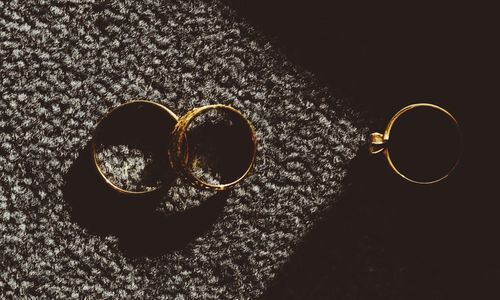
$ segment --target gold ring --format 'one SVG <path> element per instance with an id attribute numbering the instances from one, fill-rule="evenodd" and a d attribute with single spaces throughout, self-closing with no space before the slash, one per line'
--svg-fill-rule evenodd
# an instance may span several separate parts
<path id="1" fill-rule="evenodd" d="M 127 144 L 133 147 L 145 149 L 164 149 L 160 153 L 164 156 L 167 154 L 170 143 L 170 136 L 176 124 L 178 119 L 177 115 L 163 105 L 151 101 L 141 100 L 134 100 L 121 105 L 109 111 L 99 122 L 94 132 L 91 144 L 91 152 L 93 163 L 99 175 L 110 188 L 120 193 L 128 195 L 139 195 L 154 192 L 160 189 L 161 186 L 152 187 L 148 189 L 136 191 L 130 190 L 120 187 L 106 175 L 98 159 L 98 148 L 104 136 L 108 138 L 106 142 L 110 144 Z M 165 158 L 166 162 L 165 166 L 170 169 L 169 160 Z M 157 134 L 161 134 L 159 139 Z"/>
<path id="2" fill-rule="evenodd" d="M 396 113 L 390 120 L 383 134 L 377 132 L 370 134 L 370 143 L 369 150 L 371 154 L 383 153 L 393 171 L 401 177 L 413 183 L 420 184 L 431 184 L 439 182 L 445 179 L 455 170 L 459 163 L 463 150 L 463 139 L 457 119 L 449 112 L 443 108 L 433 104 L 427 103 L 417 103 L 405 107 Z M 397 163 L 394 160 L 392 146 L 398 142 L 396 138 L 401 138 L 402 135 L 390 138 L 395 125 L 400 122 L 402 116 L 417 108 L 430 108 L 435 112 L 439 112 L 442 120 L 443 115 L 446 117 L 447 123 L 438 123 L 441 125 L 445 124 L 447 128 L 453 130 L 452 137 L 448 136 L 442 137 L 451 141 L 449 149 L 453 149 L 455 155 L 446 156 L 447 164 L 440 170 L 439 175 L 424 180 L 421 178 L 415 178 L 402 171 L 400 166 L 396 167 Z M 429 153 L 435 149 L 433 143 L 426 140 L 427 134 L 432 133 L 436 130 L 439 131 L 439 128 L 433 127 L 431 129 L 432 124 L 426 124 L 429 130 L 422 132 L 414 132 L 405 138 L 412 140 L 407 149 L 415 148 L 415 151 L 426 149 Z M 413 165 L 425 163 L 416 157 L 411 157 Z M 419 130 L 414 124 L 407 124 L 414 130 Z M 423 120 L 420 118 L 423 122 L 432 122 L 427 119 Z"/>
<path id="3" fill-rule="evenodd" d="M 256 153 L 256 134 L 254 129 L 250 122 L 241 112 L 230 106 L 218 104 L 196 108 L 190 111 L 180 118 L 177 123 L 173 132 L 172 142 L 169 155 L 172 167 L 178 172 L 180 176 L 187 180 L 192 184 L 198 187 L 218 191 L 225 190 L 233 187 L 244 179 L 251 171 L 254 164 Z M 224 178 L 227 182 L 220 180 L 216 182 L 203 178 L 195 173 L 193 169 L 207 163 L 202 156 L 196 155 L 196 151 L 207 145 L 196 144 L 196 137 L 205 141 L 205 144 L 212 144 L 212 149 L 218 149 L 222 163 L 227 168 L 232 168 L 230 178 Z M 221 113 L 225 115 L 225 124 L 229 131 L 221 132 L 220 128 L 211 134 L 201 126 L 196 127 L 196 121 L 200 116 L 205 116 L 210 121 L 201 123 L 210 123 L 211 114 Z M 189 134 L 192 126 L 195 133 Z M 241 139 L 236 142 L 235 139 Z M 232 141 L 230 137 L 234 137 Z"/>

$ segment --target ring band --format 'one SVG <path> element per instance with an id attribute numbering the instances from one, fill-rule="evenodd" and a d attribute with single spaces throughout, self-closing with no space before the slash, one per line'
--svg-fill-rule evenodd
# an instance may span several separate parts
<path id="1" fill-rule="evenodd" d="M 209 105 L 193 109 L 180 118 L 177 123 L 173 132 L 172 143 L 169 152 L 169 156 L 173 169 L 177 171 L 179 175 L 194 185 L 201 188 L 220 191 L 230 189 L 243 180 L 251 171 L 254 164 L 256 153 L 256 134 L 253 127 L 247 118 L 238 110 L 230 106 L 219 104 Z M 231 114 L 240 119 L 243 125 L 248 131 L 250 153 L 248 164 L 243 172 L 234 180 L 230 182 L 218 184 L 210 183 L 200 178 L 193 173 L 189 166 L 190 151 L 188 137 L 188 129 L 193 120 L 202 114 L 212 110 L 221 111 Z"/>
<path id="2" fill-rule="evenodd" d="M 100 139 L 101 133 L 106 130 L 106 123 L 110 120 L 112 116 L 115 116 L 121 112 L 126 112 L 127 109 L 141 109 L 145 107 L 153 108 L 159 112 L 167 118 L 165 122 L 161 121 L 164 126 L 170 131 L 166 134 L 171 134 L 178 119 L 177 115 L 163 105 L 155 102 L 144 100 L 134 100 L 118 106 L 109 111 L 99 122 L 92 137 L 91 148 L 92 161 L 99 175 L 110 188 L 120 193 L 128 195 L 140 195 L 154 192 L 160 189 L 161 185 L 148 190 L 134 191 L 125 189 L 112 182 L 105 174 L 98 161 L 97 152 L 97 144 Z M 134 124 L 129 122 L 129 120 L 125 120 L 128 124 L 112 124 L 115 126 L 127 125 L 128 126 L 134 126 Z M 150 132 L 155 132 L 156 128 L 152 128 Z"/>
<path id="3" fill-rule="evenodd" d="M 427 103 L 416 103 L 405 107 L 396 113 L 390 120 L 383 134 L 377 132 L 370 134 L 370 142 L 369 151 L 371 154 L 375 154 L 383 152 L 392 170 L 401 177 L 413 183 L 425 185 L 436 183 L 441 181 L 448 177 L 455 169 L 458 165 L 463 151 L 463 139 L 457 119 L 449 112 L 443 108 L 433 104 Z M 451 120 L 457 130 L 460 139 L 457 159 L 453 165 L 446 174 L 435 179 L 424 181 L 414 179 L 404 174 L 397 168 L 391 157 L 389 147 L 390 149 L 389 141 L 392 128 L 398 118 L 409 111 L 419 107 L 427 107 L 435 109 L 441 112 Z"/>

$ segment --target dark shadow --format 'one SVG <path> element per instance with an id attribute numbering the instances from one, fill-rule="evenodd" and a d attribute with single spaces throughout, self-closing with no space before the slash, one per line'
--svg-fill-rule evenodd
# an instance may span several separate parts
<path id="1" fill-rule="evenodd" d="M 141 101 L 119 106 L 99 122 L 93 136 L 96 152 L 107 146 L 122 146 L 152 154 L 153 162 L 146 165 L 141 173 L 140 180 L 146 184 L 138 189 L 143 191 L 145 187 L 160 187 L 158 190 L 143 194 L 126 194 L 113 190 L 98 173 L 92 154 L 92 142 L 83 149 L 65 177 L 64 197 L 71 207 L 72 215 L 76 222 L 94 234 L 118 236 L 121 248 L 130 256 L 154 256 L 185 247 L 190 242 L 207 231 L 222 213 L 229 191 L 224 191 L 215 193 L 201 200 L 202 204 L 181 212 L 167 213 L 160 211 L 160 203 L 168 201 L 167 196 L 177 176 L 169 161 L 169 151 L 172 135 L 166 134 L 173 131 L 177 123 L 176 118 L 162 107 L 154 103 Z M 188 131 L 189 152 L 186 157 L 195 157 L 194 161 L 208 161 L 212 164 L 216 157 L 221 161 L 232 160 L 228 163 L 219 165 L 217 177 L 223 182 L 231 181 L 246 170 L 241 166 L 241 160 L 249 165 L 248 149 L 252 149 L 246 130 L 234 116 L 226 120 L 226 127 L 214 122 L 203 122 L 195 129 L 192 138 Z M 117 181 L 114 174 L 108 170 L 107 178 L 118 187 L 130 190 L 135 189 Z M 112 156 L 103 161 L 108 164 L 114 160 L 128 161 L 128 153 L 121 156 Z M 205 153 L 196 153 L 197 148 L 207 148 L 218 153 L 218 157 L 209 156 Z M 119 174 L 126 175 L 127 170 L 120 169 Z M 193 173 L 198 170 L 198 165 L 194 165 Z M 242 129 L 244 138 L 245 143 L 241 142 Z M 191 184 L 186 179 L 183 184 Z"/>
<path id="2" fill-rule="evenodd" d="M 71 207 L 71 215 L 78 224 L 87 229 L 93 234 L 104 235 L 114 235 L 119 238 L 120 246 L 127 255 L 134 256 L 156 256 L 185 247 L 190 242 L 208 230 L 221 214 L 229 192 L 220 192 L 205 200 L 200 206 L 178 213 L 167 215 L 155 210 L 165 193 L 167 188 L 162 189 L 152 195 L 143 195 L 135 197 L 126 196 L 110 189 L 98 175 L 92 163 L 89 145 L 80 152 L 79 156 L 65 176 L 64 198 Z"/>
<path id="3" fill-rule="evenodd" d="M 490 235 L 496 230 L 482 218 L 492 220 L 494 214 L 485 214 L 485 204 L 477 184 L 469 179 L 468 173 L 475 162 L 474 157 L 466 157 L 453 176 L 440 184 L 429 186 L 420 186 L 405 182 L 388 170 L 384 157 L 371 157 L 365 149 L 361 149 L 351 166 L 344 184 L 349 189 L 345 193 L 301 243 L 290 261 L 286 263 L 279 275 L 262 299 L 469 299 L 476 298 L 491 299 L 499 280 L 497 271 L 500 266 L 497 253 L 499 248 Z"/>
<path id="4" fill-rule="evenodd" d="M 238 14 L 261 32 L 265 33 L 283 52 L 289 60 L 311 72 L 340 96 L 349 98 L 351 104 L 373 116 L 377 116 L 396 111 L 407 104 L 420 101 L 431 101 L 456 111 L 457 102 L 470 100 L 469 96 L 475 96 L 478 91 L 471 87 L 474 80 L 478 84 L 478 75 L 482 78 L 480 84 L 484 84 L 488 75 L 478 68 L 488 64 L 486 53 L 492 48 L 483 45 L 488 36 L 488 24 L 491 20 L 472 13 L 475 7 L 434 3 L 409 5 L 404 4 L 360 3 L 348 1 L 253 0 L 223 0 L 227 5 L 235 9 Z"/>
<path id="5" fill-rule="evenodd" d="M 493 18 L 476 6 L 445 3 L 386 5 L 376 2 L 370 4 L 344 1 L 224 0 L 240 16 L 266 35 L 278 46 L 289 60 L 311 72 L 340 96 L 350 99 L 348 104 L 364 114 L 373 130 L 382 132 L 393 114 L 410 103 L 429 102 L 445 107 L 458 119 L 464 136 L 465 150 L 462 162 L 452 177 L 440 184 L 429 186 L 415 186 L 394 177 L 382 159 L 369 157 L 364 148 L 352 163 L 344 185 L 350 185 L 349 189 L 305 239 L 295 254 L 286 265 L 264 298 L 271 299 L 467 299 L 465 289 L 476 298 L 487 294 L 500 282 L 498 256 L 498 234 L 499 222 L 496 214 L 500 209 L 496 195 L 496 167 L 491 166 L 498 156 L 490 142 L 495 133 L 491 129 L 497 117 L 490 100 L 498 98 L 493 78 L 496 71 L 488 67 L 493 60 L 492 41 Z"/>

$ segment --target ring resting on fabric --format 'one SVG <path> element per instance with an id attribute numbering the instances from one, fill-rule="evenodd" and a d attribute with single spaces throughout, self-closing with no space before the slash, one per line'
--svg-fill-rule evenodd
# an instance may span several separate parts
<path id="1" fill-rule="evenodd" d="M 108 140 L 118 140 L 122 142 L 135 134 L 142 137 L 147 140 L 149 138 L 150 144 L 162 144 L 161 148 L 168 149 L 169 139 L 170 135 L 176 124 L 178 119 L 177 115 L 161 104 L 145 100 L 135 100 L 123 104 L 112 109 L 100 120 L 93 134 L 91 145 L 91 158 L 99 176 L 103 179 L 107 186 L 120 193 L 127 195 L 139 195 L 148 194 L 158 191 L 162 186 L 158 186 L 143 190 L 136 191 L 121 187 L 106 174 L 98 159 L 98 147 L 101 142 L 105 142 L 103 136 L 108 134 Z M 158 118 L 144 117 L 143 119 L 137 118 L 135 112 L 148 110 Z M 156 128 L 145 128 L 140 132 L 137 125 L 141 123 L 154 126 Z M 160 139 L 156 136 L 159 130 L 164 129 L 164 133 L 160 132 Z M 132 115 L 127 117 L 127 113 Z M 141 144 L 136 146 L 142 147 Z M 166 151 L 163 152 L 167 155 Z"/>
<path id="2" fill-rule="evenodd" d="M 254 164 L 256 152 L 256 134 L 254 128 L 246 117 L 238 110 L 230 106 L 219 104 L 209 105 L 193 109 L 180 118 L 177 123 L 173 132 L 172 144 L 169 150 L 169 156 L 173 169 L 177 171 L 181 177 L 197 187 L 212 190 L 220 191 L 232 188 L 250 174 Z M 194 154 L 195 149 L 194 144 L 190 138 L 190 132 L 191 126 L 196 120 L 204 115 L 210 114 L 212 112 L 218 112 L 226 114 L 230 120 L 229 125 L 238 129 L 238 136 L 245 138 L 236 143 L 229 138 L 218 133 L 213 137 L 205 136 L 205 140 L 209 142 L 214 139 L 222 139 L 227 138 L 225 148 L 226 157 L 221 158 L 237 157 L 237 160 L 232 160 L 239 166 L 228 181 L 215 183 L 207 180 L 199 176 L 191 168 L 197 164 L 197 159 Z"/>

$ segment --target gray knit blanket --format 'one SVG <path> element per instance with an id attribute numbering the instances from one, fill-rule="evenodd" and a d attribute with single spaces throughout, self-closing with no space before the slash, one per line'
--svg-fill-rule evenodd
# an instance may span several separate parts
<path id="1" fill-rule="evenodd" d="M 350 162 L 363 144 L 367 131 L 348 102 L 337 98 L 310 73 L 288 61 L 270 40 L 251 27 L 230 8 L 218 1 L 184 1 L 154 0 L 132 1 L 38 0 L 38 1 L 0 1 L 0 292 L 1 298 L 29 297 L 59 299 L 74 298 L 103 299 L 253 299 L 262 295 L 312 227 L 336 201 L 345 189 L 343 180 Z M 180 115 L 200 105 L 221 103 L 233 106 L 248 116 L 257 131 L 258 151 L 254 173 L 231 193 L 209 195 L 178 181 L 154 207 L 134 209 L 120 207 L 115 195 L 96 192 L 96 173 L 89 167 L 88 144 L 99 119 L 115 106 L 133 99 L 146 99 L 161 103 Z"/>

